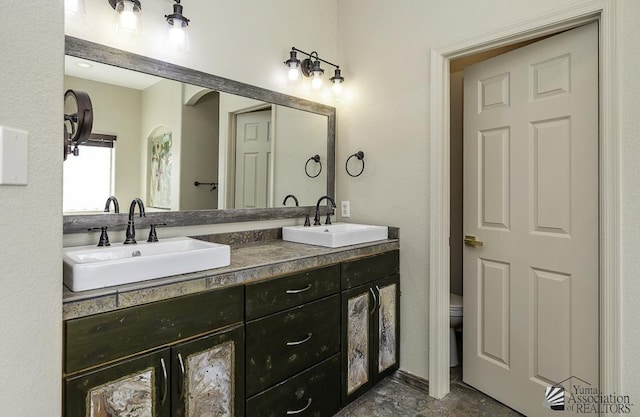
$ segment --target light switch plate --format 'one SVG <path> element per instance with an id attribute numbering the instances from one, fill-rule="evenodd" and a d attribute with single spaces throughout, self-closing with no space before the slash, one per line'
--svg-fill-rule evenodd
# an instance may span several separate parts
<path id="1" fill-rule="evenodd" d="M 26 131 L 0 126 L 0 185 L 27 185 L 28 179 L 28 134 Z"/>

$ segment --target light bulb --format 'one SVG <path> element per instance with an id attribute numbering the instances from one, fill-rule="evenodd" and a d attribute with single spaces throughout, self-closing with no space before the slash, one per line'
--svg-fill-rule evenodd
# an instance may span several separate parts
<path id="1" fill-rule="evenodd" d="M 291 81 L 295 81 L 299 79 L 300 73 L 299 69 L 296 67 L 291 67 L 288 72 L 288 79 Z"/>
<path id="2" fill-rule="evenodd" d="M 186 34 L 182 27 L 178 27 L 172 26 L 169 30 L 169 39 L 172 46 L 181 47 L 184 43 L 186 35 Z"/>
<path id="3" fill-rule="evenodd" d="M 334 82 L 332 86 L 332 90 L 336 95 L 340 95 L 342 91 L 343 87 L 341 82 Z"/>
<path id="4" fill-rule="evenodd" d="M 322 86 L 322 82 L 321 73 L 317 72 L 315 73 L 314 73 L 311 85 L 313 89 L 318 89 Z"/>

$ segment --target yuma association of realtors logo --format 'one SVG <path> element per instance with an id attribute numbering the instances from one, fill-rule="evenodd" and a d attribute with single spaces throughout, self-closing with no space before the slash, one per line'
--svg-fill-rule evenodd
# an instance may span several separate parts
<path id="1" fill-rule="evenodd" d="M 547 387 L 545 391 L 545 396 L 544 405 L 552 410 L 560 411 L 565 410 L 565 390 L 563 386 L 559 385 L 552 385 L 554 386 Z"/>
<path id="2" fill-rule="evenodd" d="M 591 384 L 577 377 L 572 376 L 559 383 L 550 386 L 545 389 L 545 396 L 543 404 L 546 408 L 556 411 L 570 411 L 579 414 L 600 414 L 604 413 L 615 414 L 630 414 L 633 405 L 628 395 L 607 394 L 602 394 L 598 388 L 591 386 Z M 576 383 L 566 384 L 570 387 L 565 389 L 564 383 L 571 380 L 576 380 Z"/>

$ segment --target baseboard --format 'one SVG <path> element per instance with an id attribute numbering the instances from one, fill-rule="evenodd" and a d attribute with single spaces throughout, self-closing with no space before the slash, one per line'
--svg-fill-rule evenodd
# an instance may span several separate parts
<path id="1" fill-rule="evenodd" d="M 394 379 L 400 382 L 422 391 L 428 394 L 429 392 L 429 381 L 423 378 L 414 375 L 402 370 L 397 370 L 390 376 Z"/>

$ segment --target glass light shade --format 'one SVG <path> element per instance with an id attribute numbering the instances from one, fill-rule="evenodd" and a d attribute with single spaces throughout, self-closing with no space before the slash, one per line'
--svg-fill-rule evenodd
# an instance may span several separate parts
<path id="1" fill-rule="evenodd" d="M 289 71 L 288 72 L 288 79 L 291 81 L 296 81 L 299 79 L 300 73 L 299 69 L 296 64 L 296 66 L 290 67 Z"/>
<path id="2" fill-rule="evenodd" d="M 136 36 L 142 32 L 142 26 L 140 16 L 140 8 L 133 0 L 120 0 L 116 3 L 116 7 L 115 9 L 118 14 L 115 27 L 116 35 Z"/>
<path id="3" fill-rule="evenodd" d="M 183 53 L 188 52 L 190 48 L 190 41 L 186 22 L 178 18 L 174 18 L 167 23 L 166 42 L 166 46 L 173 51 Z"/>
<path id="4" fill-rule="evenodd" d="M 320 72 L 315 72 L 314 70 L 311 85 L 313 89 L 319 89 L 322 85 L 323 82 L 322 77 L 322 73 Z"/>
<path id="5" fill-rule="evenodd" d="M 343 88 L 342 83 L 341 81 L 334 81 L 333 85 L 332 86 L 332 91 L 335 93 L 333 94 L 340 95 L 341 93 Z"/>

